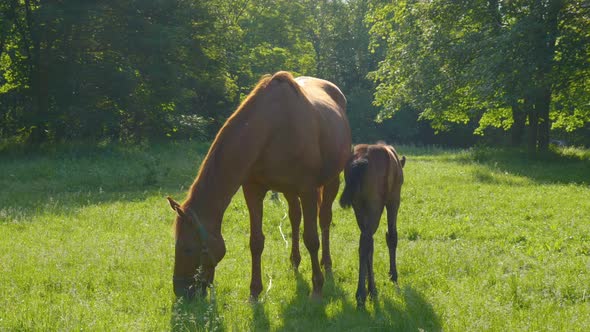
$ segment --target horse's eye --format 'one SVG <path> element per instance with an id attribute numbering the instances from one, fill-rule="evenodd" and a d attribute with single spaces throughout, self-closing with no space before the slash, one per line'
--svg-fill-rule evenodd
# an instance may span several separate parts
<path id="1" fill-rule="evenodd" d="M 186 255 L 192 255 L 194 251 L 194 249 L 190 247 L 185 247 L 184 250 L 183 250 Z"/>

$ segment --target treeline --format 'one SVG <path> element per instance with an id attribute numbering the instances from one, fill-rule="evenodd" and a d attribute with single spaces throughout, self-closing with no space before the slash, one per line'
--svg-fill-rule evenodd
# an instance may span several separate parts
<path id="1" fill-rule="evenodd" d="M 329 79 L 340 86 L 349 99 L 349 115 L 355 140 L 385 139 L 396 142 L 469 144 L 481 139 L 520 145 L 526 135 L 531 149 L 546 149 L 551 134 L 579 144 L 590 144 L 590 7 L 584 1 L 486 1 L 270 0 L 117 0 L 94 1 L 82 0 L 1 0 L 0 11 L 0 139 L 25 144 L 55 143 L 82 140 L 134 141 L 167 137 L 209 139 L 262 75 L 282 70 Z"/>

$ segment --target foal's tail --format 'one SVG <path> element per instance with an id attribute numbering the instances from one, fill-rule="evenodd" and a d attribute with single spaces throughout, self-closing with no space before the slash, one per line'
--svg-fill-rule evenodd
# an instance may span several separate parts
<path id="1" fill-rule="evenodd" d="M 340 200 L 340 204 L 343 208 L 347 208 L 351 206 L 354 194 L 360 190 L 361 186 L 362 177 L 366 171 L 368 164 L 368 160 L 364 158 L 353 160 L 347 167 L 349 168 L 347 176 L 345 176 L 345 187 L 341 195 Z"/>

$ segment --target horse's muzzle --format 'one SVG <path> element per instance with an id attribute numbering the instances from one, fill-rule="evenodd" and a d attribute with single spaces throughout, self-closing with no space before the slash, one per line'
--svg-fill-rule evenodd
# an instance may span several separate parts
<path id="1" fill-rule="evenodd" d="M 196 287 L 195 280 L 192 278 L 173 277 L 173 286 L 176 297 L 181 297 L 185 298 L 190 299 L 194 298 L 196 291 Z"/>

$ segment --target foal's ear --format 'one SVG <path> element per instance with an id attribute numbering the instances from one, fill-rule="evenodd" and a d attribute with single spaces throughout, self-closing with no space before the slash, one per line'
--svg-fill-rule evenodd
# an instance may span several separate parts
<path id="1" fill-rule="evenodd" d="M 182 217 L 184 216 L 184 212 L 181 207 L 179 203 L 174 200 L 170 197 L 167 197 L 167 199 L 171 207 L 178 215 Z"/>

